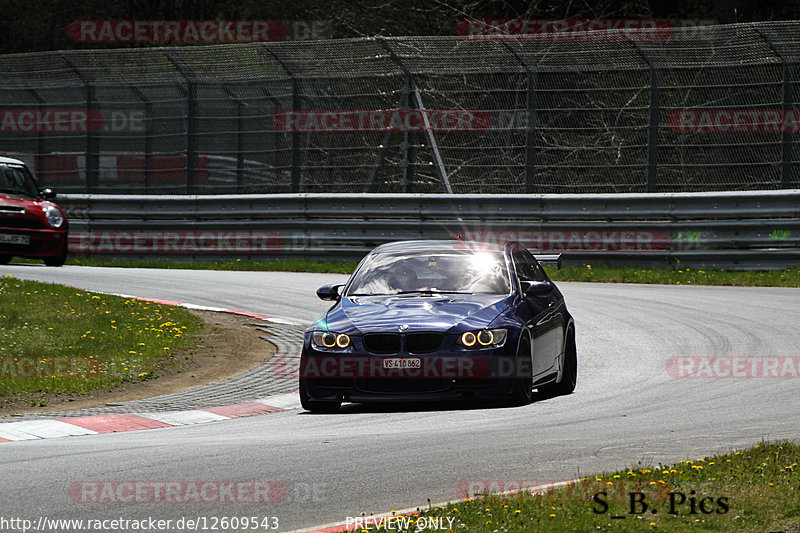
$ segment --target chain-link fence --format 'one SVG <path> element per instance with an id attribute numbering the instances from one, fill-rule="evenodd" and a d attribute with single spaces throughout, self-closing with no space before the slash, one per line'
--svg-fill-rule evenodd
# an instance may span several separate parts
<path id="1" fill-rule="evenodd" d="M 283 43 L 56 52 L 0 56 L 0 150 L 34 166 L 42 184 L 62 192 L 149 193 L 410 192 L 497 193 L 554 192 L 629 192 L 770 189 L 800 187 L 800 80 L 800 22 L 775 22 L 678 29 L 644 38 L 619 31 L 531 38 L 410 37 Z"/>

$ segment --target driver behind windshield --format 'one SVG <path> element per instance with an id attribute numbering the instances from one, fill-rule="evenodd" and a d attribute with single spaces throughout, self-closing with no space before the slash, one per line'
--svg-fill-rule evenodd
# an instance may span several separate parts
<path id="1" fill-rule="evenodd" d="M 509 294 L 510 286 L 504 259 L 501 253 L 458 253 L 437 256 L 405 255 L 401 257 L 384 254 L 377 254 L 359 270 L 347 294 L 353 296 L 382 295 L 420 291 L 462 293 Z"/>

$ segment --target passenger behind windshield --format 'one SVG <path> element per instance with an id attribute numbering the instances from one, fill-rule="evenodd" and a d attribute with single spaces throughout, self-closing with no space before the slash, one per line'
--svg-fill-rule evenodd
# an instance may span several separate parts
<path id="1" fill-rule="evenodd" d="M 467 253 L 455 253 L 435 255 L 421 254 L 417 255 L 380 253 L 372 255 L 358 272 L 348 292 L 348 296 L 380 295 L 422 292 L 500 294 L 508 294 L 510 290 L 508 274 L 502 253 L 497 252 Z"/>

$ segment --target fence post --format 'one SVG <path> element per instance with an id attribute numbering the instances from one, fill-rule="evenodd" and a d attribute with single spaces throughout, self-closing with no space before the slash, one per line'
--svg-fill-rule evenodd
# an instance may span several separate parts
<path id="1" fill-rule="evenodd" d="M 532 193 L 535 191 L 536 175 L 536 151 L 537 145 L 536 140 L 537 108 L 536 96 L 538 80 L 536 71 L 530 68 L 522 58 L 518 51 L 513 48 L 507 39 L 499 39 L 511 53 L 526 73 L 526 120 L 525 143 L 525 193 Z M 518 47 L 520 42 L 514 41 Z"/>
<path id="2" fill-rule="evenodd" d="M 244 170 L 244 161 L 243 124 L 243 104 L 239 98 L 233 93 L 229 87 L 223 85 L 221 88 L 236 105 L 237 115 L 237 137 L 236 156 L 237 160 L 236 179 L 236 192 L 239 193 L 243 192 Z"/>
<path id="3" fill-rule="evenodd" d="M 404 131 L 402 147 L 404 157 L 401 163 L 402 167 L 401 190 L 404 193 L 410 192 L 413 183 L 415 170 L 415 137 L 413 132 L 409 132 L 407 129 Z M 413 83 L 413 78 L 409 75 L 406 80 L 406 86 L 402 89 L 401 104 L 400 109 L 412 109 L 415 107 L 410 99 Z"/>
<path id="4" fill-rule="evenodd" d="M 646 188 L 647 192 L 655 192 L 657 187 L 658 154 L 659 142 L 658 138 L 660 105 L 660 74 L 657 68 L 651 66 L 650 71 L 650 104 L 648 122 L 648 145 L 647 164 L 648 168 L 647 177 L 647 184 Z"/>
<path id="5" fill-rule="evenodd" d="M 187 114 L 187 138 L 186 161 L 187 178 L 186 189 L 186 194 L 194 194 L 197 188 L 199 167 L 199 159 L 197 141 L 197 116 L 198 112 L 197 97 L 197 85 L 194 80 L 195 75 L 182 58 L 178 56 L 176 50 L 166 50 L 165 54 L 186 82 Z"/>
<path id="6" fill-rule="evenodd" d="M 789 62 L 781 51 L 776 47 L 774 42 L 761 30 L 753 24 L 753 29 L 767 44 L 781 62 L 782 68 L 782 103 L 781 108 L 783 113 L 791 112 L 793 107 L 792 85 L 794 81 L 794 75 L 796 68 L 796 63 Z M 783 128 L 781 135 L 781 168 L 780 187 L 786 189 L 790 188 L 793 180 L 792 157 L 792 135 L 791 128 Z M 782 124 L 784 117 L 781 117 Z"/>
<path id="7" fill-rule="evenodd" d="M 36 163 L 36 176 L 41 184 L 42 177 L 46 174 L 46 157 L 44 153 L 45 148 L 44 147 L 45 144 L 43 132 L 39 131 L 37 134 L 37 151 L 35 159 Z M 32 88 L 28 89 L 37 101 L 37 109 L 41 112 L 46 101 L 39 93 L 36 89 Z"/>
<path id="8" fill-rule="evenodd" d="M 195 194 L 198 180 L 199 160 L 197 141 L 197 115 L 198 111 L 197 107 L 197 88 L 195 83 L 191 80 L 187 78 L 188 100 L 187 115 L 187 194 Z"/>
<path id="9" fill-rule="evenodd" d="M 97 192 L 99 184 L 99 174 L 100 170 L 99 159 L 99 149 L 97 137 L 94 131 L 98 124 L 93 119 L 96 103 L 96 91 L 94 86 L 87 78 L 69 59 L 66 53 L 60 51 L 60 56 L 74 73 L 86 89 L 86 129 L 85 160 L 86 192 L 89 193 Z"/>
<path id="10" fill-rule="evenodd" d="M 301 179 L 300 170 L 300 155 L 299 136 L 300 132 L 290 131 L 291 139 L 290 164 L 291 176 L 291 192 L 300 192 L 300 183 Z M 292 109 L 289 111 L 298 111 L 300 108 L 300 87 L 298 79 L 281 58 L 265 42 L 263 47 L 280 66 L 291 80 L 292 92 Z"/>
<path id="11" fill-rule="evenodd" d="M 434 135 L 414 76 L 408 69 L 401 59 L 389 45 L 385 37 L 379 36 L 376 38 L 389 53 L 390 57 L 401 69 L 405 75 L 407 80 L 410 84 L 411 91 L 410 96 L 413 96 L 413 107 L 419 111 L 423 121 L 423 126 L 424 134 L 431 149 L 434 169 L 447 194 L 453 194 L 453 190 L 446 171 L 445 166 L 438 147 L 438 144 Z"/>
<path id="12" fill-rule="evenodd" d="M 300 155 L 299 138 L 300 132 L 294 131 L 290 133 L 291 137 L 291 158 L 290 162 L 291 168 L 291 192 L 300 192 Z M 296 77 L 292 74 L 292 111 L 298 111 L 300 107 L 299 83 Z"/>
<path id="13" fill-rule="evenodd" d="M 526 110 L 527 114 L 526 123 L 526 133 L 525 178 L 525 192 L 530 193 L 534 192 L 536 179 L 536 126 L 537 121 L 536 104 L 536 99 L 537 79 L 535 71 L 526 68 L 527 73 Z"/>
<path id="14" fill-rule="evenodd" d="M 628 39 L 633 47 L 648 66 L 650 78 L 648 125 L 647 154 L 646 164 L 647 168 L 646 187 L 646 192 L 655 192 L 657 188 L 658 154 L 659 141 L 658 137 L 659 125 L 660 103 L 660 74 L 657 65 L 653 63 L 647 55 L 635 41 Z"/>
<path id="15" fill-rule="evenodd" d="M 145 138 L 144 149 L 145 167 L 144 182 L 145 190 L 150 190 L 152 182 L 152 154 L 151 123 L 153 114 L 152 111 L 152 105 L 150 101 L 139 87 L 134 86 L 132 89 L 145 105 Z"/>

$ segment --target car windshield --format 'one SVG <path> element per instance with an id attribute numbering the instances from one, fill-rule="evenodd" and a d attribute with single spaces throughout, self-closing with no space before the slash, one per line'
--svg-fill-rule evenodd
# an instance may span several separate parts
<path id="1" fill-rule="evenodd" d="M 347 296 L 383 295 L 398 294 L 431 293 L 506 294 L 510 292 L 509 277 L 502 252 L 485 252 L 455 251 L 439 254 L 422 251 L 410 253 L 375 253 L 370 256 L 356 274 L 348 290 Z"/>
<path id="2" fill-rule="evenodd" d="M 36 196 L 38 191 L 35 183 L 32 177 L 25 167 L 18 165 L 12 165 L 0 164 L 0 193 L 24 194 L 31 196 Z"/>

